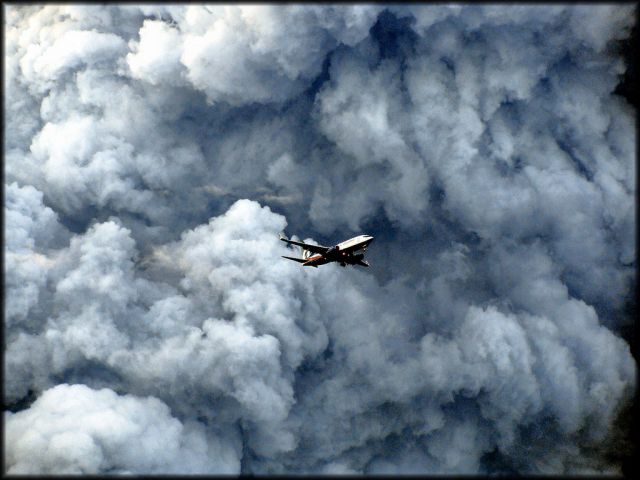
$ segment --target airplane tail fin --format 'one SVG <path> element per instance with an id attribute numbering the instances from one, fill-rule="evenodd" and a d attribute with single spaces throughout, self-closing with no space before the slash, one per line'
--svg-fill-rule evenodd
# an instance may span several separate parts
<path id="1" fill-rule="evenodd" d="M 368 261 L 360 259 L 361 260 L 358 260 L 357 264 L 362 266 L 369 267 L 370 267 L 370 265 Z"/>
<path id="2" fill-rule="evenodd" d="M 302 261 L 306 261 L 312 254 L 312 252 L 308 250 L 304 249 L 304 247 L 300 247 L 301 252 L 303 259 Z M 286 242 L 289 240 L 284 234 L 285 233 L 281 232 L 279 234 L 279 239 Z M 289 258 L 293 259 L 290 257 L 283 257 L 285 258 Z"/>

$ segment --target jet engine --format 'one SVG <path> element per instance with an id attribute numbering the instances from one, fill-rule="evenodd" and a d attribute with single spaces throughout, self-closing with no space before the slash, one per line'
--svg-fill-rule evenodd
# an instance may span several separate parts
<path id="1" fill-rule="evenodd" d="M 339 250 L 339 246 L 337 245 L 336 245 L 332 247 L 323 255 L 328 258 L 330 258 L 336 254 Z"/>

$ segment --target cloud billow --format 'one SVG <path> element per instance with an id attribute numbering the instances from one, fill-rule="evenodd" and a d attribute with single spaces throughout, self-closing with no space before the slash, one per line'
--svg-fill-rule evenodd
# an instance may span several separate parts
<path id="1" fill-rule="evenodd" d="M 633 5 L 559 6 L 310 6 L 48 6 L 6 8 L 5 281 L 5 450 L 7 473 L 447 473 L 618 473 L 621 466 L 604 460 L 603 445 L 619 433 L 611 425 L 635 389 L 636 364 L 621 333 L 632 321 L 628 314 L 635 285 L 635 152 L 634 113 L 624 98 L 612 94 L 627 66 L 615 52 L 616 42 L 629 37 L 635 13 Z M 307 270 L 279 256 L 297 254 L 277 239 L 284 229 L 304 240 L 330 244 L 363 232 L 376 237 L 368 254 L 372 269 L 325 267 Z"/>

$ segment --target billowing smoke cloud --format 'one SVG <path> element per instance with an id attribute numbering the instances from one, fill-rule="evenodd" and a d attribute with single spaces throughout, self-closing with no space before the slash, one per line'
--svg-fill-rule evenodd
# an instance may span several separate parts
<path id="1" fill-rule="evenodd" d="M 44 474 L 54 471 L 71 474 L 108 472 L 121 474 L 142 471 L 157 473 L 204 473 L 212 471 L 227 473 L 236 472 L 239 466 L 230 444 L 219 444 L 209 439 L 203 426 L 196 422 L 184 424 L 171 416 L 168 407 L 156 398 L 140 398 L 129 395 L 120 396 L 108 389 L 93 390 L 83 385 L 71 385 L 61 384 L 45 392 L 28 410 L 8 415 L 6 434 L 13 440 L 6 448 L 6 460 L 11 466 L 10 473 L 31 473 Z M 32 456 L 34 449 L 40 449 L 42 455 Z M 156 454 L 159 446 L 163 449 L 162 455 Z"/>
<path id="2" fill-rule="evenodd" d="M 626 68 L 615 43 L 629 37 L 635 14 L 634 6 L 311 6 L 34 6 L 7 6 L 5 32 L 5 465 L 9 473 L 618 473 L 621 465 L 607 462 L 599 451 L 611 438 L 613 421 L 634 393 L 636 365 L 621 331 L 629 326 L 635 280 L 635 136 L 633 107 L 613 93 Z M 328 245 L 362 232 L 373 235 L 369 270 L 329 265 L 310 271 L 279 257 L 294 254 L 277 237 L 281 230 Z"/>

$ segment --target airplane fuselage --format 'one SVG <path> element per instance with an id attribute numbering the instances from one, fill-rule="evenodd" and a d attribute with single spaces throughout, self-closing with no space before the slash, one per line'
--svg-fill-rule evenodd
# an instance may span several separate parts
<path id="1" fill-rule="evenodd" d="M 290 257 L 284 257 L 299 262 L 304 266 L 317 266 L 332 262 L 337 262 L 344 266 L 348 264 L 353 265 L 370 266 L 364 259 L 364 252 L 369 244 L 373 241 L 373 237 L 369 235 L 359 235 L 330 247 L 317 246 L 291 241 L 282 237 L 281 239 L 286 242 L 301 246 L 303 250 L 303 259 L 297 259 Z"/>

